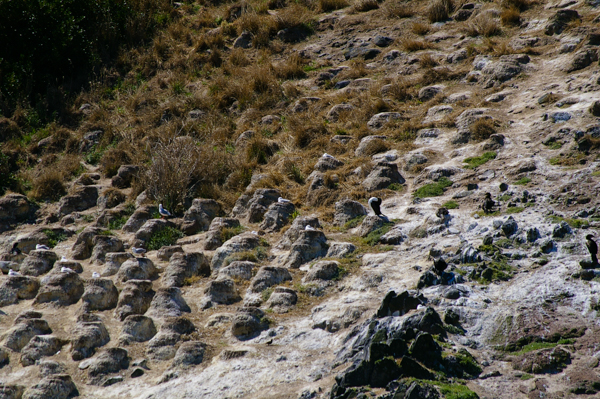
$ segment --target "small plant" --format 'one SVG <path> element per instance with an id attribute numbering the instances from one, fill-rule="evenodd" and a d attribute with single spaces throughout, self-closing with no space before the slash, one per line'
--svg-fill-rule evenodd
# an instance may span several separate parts
<path id="1" fill-rule="evenodd" d="M 506 209 L 506 214 L 514 214 L 519 213 L 524 211 L 526 209 L 523 207 L 510 207 Z"/>
<path id="2" fill-rule="evenodd" d="M 126 216 L 122 216 L 115 219 L 109 221 L 108 226 L 109 230 L 120 230 L 126 223 L 128 219 L 128 217 Z"/>
<path id="3" fill-rule="evenodd" d="M 534 378 L 534 376 L 526 373 L 525 373 L 520 376 L 520 379 L 524 381 Z"/>
<path id="4" fill-rule="evenodd" d="M 418 22 L 416 22 L 411 25 L 411 29 L 414 34 L 421 36 L 425 35 L 429 32 L 430 28 L 431 27 L 427 24 L 422 23 Z"/>
<path id="5" fill-rule="evenodd" d="M 425 42 L 421 40 L 410 39 L 406 39 L 401 41 L 401 44 L 405 51 L 412 52 L 428 49 L 432 47 L 432 45 L 427 42 Z"/>
<path id="6" fill-rule="evenodd" d="M 274 287 L 270 287 L 265 289 L 261 292 L 261 296 L 263 301 L 264 302 L 268 301 L 270 297 L 274 291 Z"/>
<path id="7" fill-rule="evenodd" d="M 428 20 L 432 23 L 438 22 L 442 22 L 448 19 L 450 14 L 454 11 L 454 5 L 452 0 L 432 0 L 429 5 L 426 12 Z"/>
<path id="8" fill-rule="evenodd" d="M 521 13 L 519 9 L 514 7 L 510 7 L 501 11 L 500 17 L 502 25 L 507 26 L 519 26 L 521 19 Z"/>
<path id="9" fill-rule="evenodd" d="M 387 188 L 387 189 L 395 191 L 402 191 L 404 188 L 405 187 L 401 184 L 397 183 L 391 183 Z"/>
<path id="10" fill-rule="evenodd" d="M 516 185 L 525 185 L 531 182 L 531 178 L 527 177 L 523 177 L 514 183 Z"/>
<path id="11" fill-rule="evenodd" d="M 362 240 L 363 243 L 370 246 L 373 246 L 379 243 L 381 237 L 385 234 L 390 231 L 390 230 L 394 225 L 394 223 L 386 223 L 385 225 L 375 230 L 370 233 L 365 237 Z"/>
<path id="12" fill-rule="evenodd" d="M 319 0 L 319 7 L 322 12 L 329 12 L 345 8 L 349 6 L 349 4 L 347 0 Z"/>
<path id="13" fill-rule="evenodd" d="M 362 222 L 365 217 L 365 215 L 361 215 L 354 218 L 344 224 L 344 230 L 349 230 L 349 229 L 357 227 L 358 225 L 362 223 Z"/>
<path id="14" fill-rule="evenodd" d="M 165 246 L 170 246 L 175 244 L 178 240 L 184 236 L 183 232 L 175 228 L 167 226 L 153 234 L 148 241 L 147 246 L 147 250 L 157 250 Z"/>
<path id="15" fill-rule="evenodd" d="M 388 1 L 384 4 L 383 8 L 385 15 L 389 18 L 409 18 L 415 15 L 415 11 L 414 8 L 407 4 L 402 3 L 394 1 Z"/>
<path id="16" fill-rule="evenodd" d="M 221 238 L 222 242 L 225 242 L 237 235 L 241 234 L 244 230 L 245 229 L 241 226 L 238 226 L 234 227 L 228 227 L 224 228 L 221 232 Z"/>
<path id="17" fill-rule="evenodd" d="M 496 133 L 496 129 L 493 120 L 490 118 L 481 118 L 471 124 L 470 129 L 472 133 L 472 139 L 478 142 L 483 141 L 488 139 L 491 135 Z"/>
<path id="18" fill-rule="evenodd" d="M 300 217 L 300 211 L 299 213 L 298 209 L 294 209 L 294 210 L 290 216 L 290 221 L 294 221 L 299 215 Z"/>
<path id="19" fill-rule="evenodd" d="M 62 233 L 58 233 L 52 230 L 48 229 L 41 230 L 46 236 L 48 239 L 48 246 L 52 248 L 56 246 L 59 242 L 65 241 L 68 237 L 66 235 Z"/>
<path id="20" fill-rule="evenodd" d="M 444 189 L 452 185 L 454 183 L 446 177 L 441 177 L 438 181 L 433 183 L 427 184 L 417 189 L 413 194 L 414 197 L 421 198 L 440 196 L 444 194 Z"/>
<path id="21" fill-rule="evenodd" d="M 459 208 L 459 204 L 455 201 L 452 200 L 450 201 L 445 202 L 442 206 L 448 209 L 455 209 Z"/>
<path id="22" fill-rule="evenodd" d="M 483 156 L 476 157 L 472 157 L 466 158 L 463 162 L 467 163 L 466 168 L 469 169 L 474 169 L 486 163 L 491 160 L 496 158 L 497 154 L 496 152 L 487 152 L 482 155 Z"/>
<path id="23" fill-rule="evenodd" d="M 353 6 L 353 10 L 357 11 L 358 12 L 365 12 L 379 8 L 379 4 L 378 4 L 377 0 L 356 0 L 356 1 Z"/>

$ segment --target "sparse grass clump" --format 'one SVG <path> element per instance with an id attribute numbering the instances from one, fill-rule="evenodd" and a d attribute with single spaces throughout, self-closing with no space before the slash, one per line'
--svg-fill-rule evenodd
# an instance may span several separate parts
<path id="1" fill-rule="evenodd" d="M 221 242 L 225 242 L 237 235 L 241 234 L 244 230 L 243 226 L 238 226 L 234 227 L 230 227 L 224 228 L 221 232 Z"/>
<path id="2" fill-rule="evenodd" d="M 355 2 L 352 7 L 354 11 L 359 12 L 365 12 L 379 8 L 379 3 L 375 0 L 355 0 Z"/>
<path id="3" fill-rule="evenodd" d="M 404 50 L 409 52 L 413 52 L 432 48 L 432 44 L 429 43 L 422 40 L 409 39 L 405 39 L 401 41 L 401 44 Z"/>
<path id="4" fill-rule="evenodd" d="M 383 226 L 373 231 L 361 240 L 365 244 L 371 246 L 377 245 L 383 235 L 390 231 L 394 224 L 394 223 L 389 222 L 391 223 L 387 223 Z"/>
<path id="5" fill-rule="evenodd" d="M 343 227 L 343 230 L 348 230 L 356 227 L 361 224 L 363 220 L 366 216 L 364 215 L 360 215 L 362 216 L 358 216 L 345 223 Z"/>
<path id="6" fill-rule="evenodd" d="M 500 35 L 502 32 L 501 28 L 497 21 L 489 14 L 481 14 L 475 17 L 473 21 L 467 25 L 466 32 L 468 36 L 476 37 L 479 36 L 488 37 Z"/>
<path id="7" fill-rule="evenodd" d="M 167 226 L 161 230 L 153 234 L 148 241 L 147 246 L 147 250 L 157 250 L 165 246 L 170 246 L 175 244 L 179 238 L 184 237 L 184 233 L 177 229 L 172 227 Z"/>
<path id="8" fill-rule="evenodd" d="M 319 7 L 322 13 L 323 12 L 329 12 L 345 8 L 349 6 L 349 2 L 346 0 L 319 0 Z"/>
<path id="9" fill-rule="evenodd" d="M 459 204 L 455 201 L 452 200 L 450 201 L 445 202 L 442 206 L 450 210 L 451 209 L 455 209 L 459 208 Z"/>
<path id="10" fill-rule="evenodd" d="M 519 26 L 521 19 L 520 14 L 521 14 L 520 10 L 514 7 L 510 7 L 512 8 L 503 9 L 500 15 L 500 19 L 503 26 Z"/>
<path id="11" fill-rule="evenodd" d="M 112 220 L 110 220 L 108 224 L 108 228 L 111 230 L 120 230 L 126 223 L 129 217 L 125 216 L 121 216 Z"/>
<path id="12" fill-rule="evenodd" d="M 454 11 L 454 4 L 452 0 L 431 0 L 426 12 L 428 20 L 432 23 L 438 22 L 442 22 L 448 19 L 450 14 Z"/>
<path id="13" fill-rule="evenodd" d="M 54 167 L 49 167 L 51 168 L 44 169 L 35 177 L 31 181 L 31 190 L 28 195 L 33 199 L 38 200 L 43 200 L 56 201 L 66 194 L 66 188 L 64 181 L 63 173 L 58 169 Z"/>
<path id="14" fill-rule="evenodd" d="M 419 22 L 416 22 L 411 25 L 411 31 L 417 35 L 422 36 L 428 33 L 431 27 L 427 24 Z"/>
<path id="15" fill-rule="evenodd" d="M 486 163 L 491 160 L 496 158 L 497 154 L 496 152 L 487 152 L 482 155 L 478 157 L 471 157 L 464 159 L 464 162 L 468 165 L 464 166 L 469 169 L 474 169 Z"/>
<path id="16" fill-rule="evenodd" d="M 472 133 L 472 139 L 477 142 L 483 141 L 488 139 L 491 135 L 496 133 L 496 129 L 493 120 L 488 118 L 480 118 L 471 125 L 470 129 Z"/>
<path id="17" fill-rule="evenodd" d="M 66 235 L 62 233 L 58 233 L 50 229 L 45 229 L 41 231 L 47 236 L 48 240 L 48 246 L 52 248 L 54 247 L 60 242 L 67 240 L 67 236 Z"/>
<path id="18" fill-rule="evenodd" d="M 427 184 L 417 189 L 413 194 L 414 197 L 421 198 L 440 196 L 444 194 L 444 189 L 452 185 L 454 183 L 446 177 L 442 177 L 436 182 Z"/>
<path id="19" fill-rule="evenodd" d="M 384 4 L 383 8 L 385 16 L 389 18 L 397 18 L 395 19 L 404 18 L 409 18 L 415 15 L 415 11 L 414 8 L 407 4 L 406 4 L 391 0 L 389 0 Z"/>
<path id="20" fill-rule="evenodd" d="M 532 179 L 528 177 L 524 177 L 518 180 L 513 184 L 517 185 L 525 185 L 529 183 Z"/>

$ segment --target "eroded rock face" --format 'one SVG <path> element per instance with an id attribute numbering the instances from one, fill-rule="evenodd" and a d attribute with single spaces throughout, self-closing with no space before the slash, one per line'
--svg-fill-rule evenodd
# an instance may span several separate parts
<path id="1" fill-rule="evenodd" d="M 117 274 L 122 264 L 127 260 L 134 258 L 132 254 L 128 252 L 114 252 L 112 253 L 110 252 L 105 255 L 105 265 L 101 275 L 105 277 L 111 276 Z"/>
<path id="2" fill-rule="evenodd" d="M 297 302 L 297 293 L 295 290 L 285 287 L 276 287 L 265 305 L 270 309 L 272 309 L 276 313 L 285 313 L 292 309 Z"/>
<path id="3" fill-rule="evenodd" d="M 69 341 L 50 335 L 35 335 L 21 351 L 21 363 L 24 367 L 32 365 L 43 357 L 52 356 L 62 348 Z"/>
<path id="4" fill-rule="evenodd" d="M 241 219 L 246 219 L 251 223 L 257 223 L 261 221 L 269 206 L 277 201 L 281 194 L 278 190 L 272 189 L 257 189 L 251 197 L 248 195 L 243 195 L 237 200 L 232 212 L 232 216 Z"/>
<path id="5" fill-rule="evenodd" d="M 8 222 L 13 223 L 13 222 L 25 220 L 31 217 L 35 211 L 35 208 L 32 203 L 28 200 L 26 196 L 19 194 L 8 194 L 0 198 L 0 222 Z"/>
<path id="6" fill-rule="evenodd" d="M 60 198 L 58 213 L 62 216 L 78 211 L 83 211 L 95 206 L 96 206 L 99 194 L 97 186 L 75 186 L 71 194 Z"/>
<path id="7" fill-rule="evenodd" d="M 20 273 L 24 275 L 39 276 L 44 274 L 51 270 L 58 258 L 55 252 L 50 250 L 31 250 L 29 254 L 24 260 L 20 268 Z"/>
<path id="8" fill-rule="evenodd" d="M 217 217 L 212 220 L 205 238 L 204 247 L 205 250 L 213 250 L 219 248 L 223 243 L 223 233 L 225 229 L 234 229 L 240 227 L 240 223 L 238 219 L 232 218 L 225 218 Z"/>
<path id="9" fill-rule="evenodd" d="M 335 203 L 335 207 L 334 224 L 338 226 L 342 226 L 351 220 L 360 216 L 367 215 L 367 210 L 361 203 L 348 199 L 346 199 Z"/>
<path id="10" fill-rule="evenodd" d="M 368 191 L 373 191 L 385 188 L 394 183 L 399 184 L 405 183 L 405 179 L 399 173 L 397 164 L 381 161 L 376 163 L 372 171 L 362 183 L 363 187 Z"/>
<path id="11" fill-rule="evenodd" d="M 247 261 L 235 261 L 227 266 L 220 269 L 217 277 L 220 279 L 223 278 L 227 278 L 243 280 L 250 280 L 252 277 L 252 271 L 257 265 L 256 263 Z"/>
<path id="12" fill-rule="evenodd" d="M 149 205 L 145 205 L 140 207 L 133 213 L 125 224 L 121 229 L 125 232 L 132 233 L 137 231 L 147 221 L 152 218 L 154 213 L 158 212 L 158 207 Z"/>
<path id="13" fill-rule="evenodd" d="M 65 399 L 79 395 L 78 389 L 72 380 L 71 376 L 64 374 L 58 374 L 43 378 L 41 381 L 30 387 L 23 393 L 22 399 L 45 399 L 49 398 L 58 399 Z"/>
<path id="14" fill-rule="evenodd" d="M 34 336 L 39 335 L 51 334 L 52 331 L 45 320 L 41 319 L 41 315 L 34 314 L 30 317 L 26 315 L 24 318 L 15 320 L 15 325 L 13 327 L 3 334 L 3 346 L 4 346 L 16 352 L 18 352 L 29 343 L 29 342 Z"/>
<path id="15" fill-rule="evenodd" d="M 123 244 L 122 240 L 117 237 L 113 236 L 97 235 L 92 240 L 93 248 L 91 257 L 90 261 L 101 264 L 105 262 L 105 258 L 107 253 L 115 253 L 123 251 Z"/>
<path id="16" fill-rule="evenodd" d="M 408 291 L 404 291 L 397 295 L 394 291 L 390 291 L 385 297 L 376 314 L 378 318 L 389 316 L 400 316 L 406 314 L 409 310 L 417 309 L 418 305 L 425 304 L 427 300 L 423 295 Z"/>
<path id="17" fill-rule="evenodd" d="M 330 280 L 338 276 L 339 272 L 339 262 L 335 261 L 319 261 L 312 266 L 307 273 L 303 279 L 304 282 L 323 280 Z"/>
<path id="18" fill-rule="evenodd" d="M 286 268 L 266 266 L 259 269 L 255 277 L 251 282 L 249 289 L 251 292 L 258 293 L 274 285 L 282 283 L 282 282 L 292 280 L 291 274 L 289 272 Z"/>
<path id="19" fill-rule="evenodd" d="M 290 249 L 295 241 L 299 238 L 301 234 L 306 228 L 307 225 L 315 229 L 320 229 L 321 226 L 317 217 L 315 216 L 301 216 L 296 218 L 288 230 L 284 234 L 281 240 L 277 245 L 277 249 Z"/>
<path id="20" fill-rule="evenodd" d="M 196 330 L 195 326 L 187 319 L 183 317 L 178 317 L 165 320 L 161 327 L 160 331 L 156 336 L 152 338 L 148 344 L 147 355 L 154 360 L 166 360 L 173 359 L 180 344 L 185 339 Z"/>
<path id="21" fill-rule="evenodd" d="M 188 313 L 192 311 L 181 294 L 181 290 L 176 287 L 171 287 L 169 288 L 159 288 L 156 293 L 152 301 L 148 310 L 148 315 L 156 318 L 175 317 L 181 316 L 184 312 Z"/>
<path id="22" fill-rule="evenodd" d="M 155 280 L 158 276 L 158 272 L 154 264 L 150 259 L 141 257 L 134 257 L 123 262 L 117 273 L 117 281 L 122 282 L 126 282 L 130 280 Z"/>
<path id="23" fill-rule="evenodd" d="M 103 346 L 110 341 L 110 336 L 101 318 L 95 314 L 85 313 L 79 316 L 72 332 L 71 339 L 71 356 L 74 361 L 78 361 L 92 356 L 95 352 L 96 348 Z"/>
<path id="24" fill-rule="evenodd" d="M 113 177 L 111 182 L 112 186 L 121 189 L 127 188 L 131 186 L 132 180 L 136 177 L 139 172 L 139 166 L 135 165 L 121 165 L 118 170 L 116 175 Z"/>
<path id="25" fill-rule="evenodd" d="M 1 307 L 17 303 L 21 299 L 31 299 L 36 296 L 40 286 L 38 279 L 34 277 L 24 276 L 8 276 L 2 283 L 0 286 L 0 307 Z"/>
<path id="26" fill-rule="evenodd" d="M 122 334 L 120 337 L 120 341 L 125 343 L 134 342 L 144 342 L 149 340 L 155 336 L 157 332 L 155 325 L 151 317 L 140 315 L 129 315 L 124 321 L 122 328 Z"/>
<path id="27" fill-rule="evenodd" d="M 92 279 L 85 282 L 85 290 L 81 298 L 84 305 L 84 311 L 103 310 L 107 310 L 115 308 L 117 304 L 119 294 L 117 289 L 112 280 L 104 278 L 100 278 L 96 279 Z"/>
<path id="28" fill-rule="evenodd" d="M 277 202 L 270 205 L 267 211 L 264 215 L 263 221 L 259 227 L 267 232 L 275 232 L 280 230 L 283 226 L 287 224 L 290 217 L 295 210 L 295 205 L 291 203 L 281 203 Z"/>
<path id="29" fill-rule="evenodd" d="M 327 239 L 322 231 L 318 230 L 305 230 L 299 232 L 299 236 L 292 245 L 289 254 L 283 257 L 281 261 L 282 265 L 288 268 L 298 268 L 303 264 L 317 258 L 325 256 L 328 250 Z"/>
<path id="30" fill-rule="evenodd" d="M 530 373 L 540 374 L 544 373 L 560 371 L 568 365 L 571 361 L 571 357 L 570 353 L 560 347 L 556 347 L 530 352 L 517 357 L 511 362 L 514 369 Z"/>
<path id="31" fill-rule="evenodd" d="M 105 385 L 107 374 L 118 373 L 118 372 L 129 367 L 130 359 L 126 350 L 122 348 L 110 348 L 105 350 L 96 357 L 90 360 L 87 370 L 88 370 L 88 374 L 89 382 L 94 385 Z"/>
<path id="32" fill-rule="evenodd" d="M 173 360 L 172 367 L 177 367 L 186 368 L 197 365 L 202 363 L 204 356 L 206 348 L 206 344 L 202 342 L 198 341 L 183 342 L 178 349 Z"/>
<path id="33" fill-rule="evenodd" d="M 239 339 L 245 339 L 257 335 L 259 332 L 268 328 L 268 324 L 264 319 L 265 315 L 263 311 L 258 308 L 252 307 L 240 308 L 233 318 L 231 330 L 232 334 Z"/>
<path id="34" fill-rule="evenodd" d="M 249 251 L 259 246 L 261 242 L 258 235 L 251 233 L 245 233 L 235 236 L 226 242 L 219 248 L 215 252 L 211 261 L 211 270 L 213 274 L 216 274 L 220 268 L 224 266 L 228 257 L 240 252 Z"/>
<path id="35" fill-rule="evenodd" d="M 181 253 L 177 252 L 171 257 L 169 264 L 165 269 L 162 278 L 164 285 L 170 287 L 183 287 L 185 279 L 197 276 L 204 276 L 206 277 L 210 275 L 210 268 L 208 260 L 203 253 Z"/>
<path id="36" fill-rule="evenodd" d="M 98 235 L 102 232 L 102 229 L 97 227 L 88 226 L 78 235 L 75 243 L 72 248 L 72 258 L 76 260 L 81 260 L 89 258 L 91 256 L 93 247 L 94 246 L 93 241 L 94 237 Z"/>
<path id="37" fill-rule="evenodd" d="M 221 207 L 215 200 L 198 198 L 193 201 L 192 206 L 188 209 L 184 215 L 181 230 L 187 235 L 195 234 L 199 232 L 208 230 L 212 220 L 221 213 Z"/>
<path id="38" fill-rule="evenodd" d="M 228 278 L 221 278 L 223 279 L 214 280 L 209 282 L 204 290 L 205 298 L 201 307 L 205 309 L 210 307 L 214 304 L 222 304 L 229 305 L 241 300 L 241 298 L 236 288 L 233 280 Z"/>
<path id="39" fill-rule="evenodd" d="M 152 282 L 148 280 L 128 280 L 125 285 L 119 296 L 119 298 L 115 312 L 115 316 L 122 321 L 128 316 L 134 314 L 144 314 L 148 309 L 156 292 L 152 290 Z"/>
<path id="40" fill-rule="evenodd" d="M 21 399 L 23 394 L 25 390 L 25 387 L 20 385 L 0 384 L 0 399 Z"/>
<path id="41" fill-rule="evenodd" d="M 33 303 L 44 303 L 51 302 L 60 306 L 69 306 L 79 301 L 84 291 L 84 285 L 82 280 L 77 273 L 71 272 L 67 272 L 55 271 L 42 279 L 41 282 L 40 288 Z"/>

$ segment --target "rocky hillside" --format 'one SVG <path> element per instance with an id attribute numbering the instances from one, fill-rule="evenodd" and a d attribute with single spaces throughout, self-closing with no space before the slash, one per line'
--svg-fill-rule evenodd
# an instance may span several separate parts
<path id="1" fill-rule="evenodd" d="M 60 121 L 37 128 L 33 111 L 21 109 L 0 120 L 0 187 L 8 190 L 0 202 L 0 398 L 341 398 L 431 399 L 600 397 L 599 274 L 586 248 L 585 236 L 600 229 L 600 79 L 598 59 L 600 4 L 595 0 L 471 2 L 429 1 L 322 0 L 311 2 L 173 3 L 168 22 L 149 45 L 126 52 L 97 85 L 81 93 Z M 375 215 L 367 202 L 370 197 L 382 197 L 381 215 Z M 448 265 L 442 273 L 432 266 L 441 256 Z M 493 207 L 483 210 L 485 193 L 491 193 Z M 172 213 L 160 215 L 160 202 Z"/>

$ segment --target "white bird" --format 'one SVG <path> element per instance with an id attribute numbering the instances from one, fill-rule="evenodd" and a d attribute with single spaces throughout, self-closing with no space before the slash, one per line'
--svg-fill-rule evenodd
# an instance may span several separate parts
<path id="1" fill-rule="evenodd" d="M 70 269 L 72 268 L 64 267 L 65 266 L 61 267 L 61 272 L 66 273 L 74 273 L 74 270 Z"/>
<path id="2" fill-rule="evenodd" d="M 40 244 L 36 244 L 36 250 L 49 250 L 50 248 L 46 245 Z"/>
<path id="3" fill-rule="evenodd" d="M 331 155 L 327 153 L 325 153 L 321 156 L 324 158 L 334 159 L 335 158 Z"/>
<path id="4" fill-rule="evenodd" d="M 251 231 L 251 234 L 258 235 L 258 232 L 256 231 Z"/>
<path id="5" fill-rule="evenodd" d="M 417 306 L 417 310 L 426 309 L 426 306 L 419 304 Z"/>
<path id="6" fill-rule="evenodd" d="M 313 227 L 309 225 L 306 225 L 305 228 L 306 231 L 315 231 L 317 230 Z"/>
<path id="7" fill-rule="evenodd" d="M 290 203 L 291 201 L 287 199 L 280 197 L 278 199 L 278 203 Z"/>
<path id="8" fill-rule="evenodd" d="M 132 251 L 134 255 L 142 255 L 140 256 L 145 257 L 146 249 L 142 248 L 132 247 Z"/>
<path id="9" fill-rule="evenodd" d="M 66 262 L 69 260 L 65 257 L 67 256 L 62 256 L 61 258 L 61 262 Z"/>
<path id="10" fill-rule="evenodd" d="M 164 209 L 162 204 L 159 204 L 159 213 L 161 216 L 161 218 L 168 217 L 172 216 L 171 215 L 171 214 L 168 210 Z"/>
<path id="11" fill-rule="evenodd" d="M 92 277 L 95 278 L 100 278 L 100 274 L 97 272 L 93 272 Z"/>
<path id="12" fill-rule="evenodd" d="M 8 276 L 19 276 L 20 274 L 19 272 L 12 270 L 14 269 L 9 269 Z"/>

